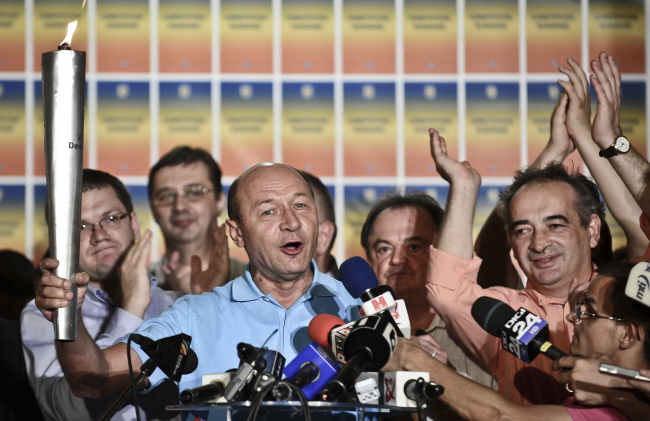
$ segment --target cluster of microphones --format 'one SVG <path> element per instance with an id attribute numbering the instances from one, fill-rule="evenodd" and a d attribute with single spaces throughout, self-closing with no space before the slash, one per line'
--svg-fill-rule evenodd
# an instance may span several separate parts
<path id="1" fill-rule="evenodd" d="M 236 345 L 240 364 L 238 368 L 222 373 L 203 375 L 202 386 L 182 391 L 180 398 L 182 404 L 216 403 L 252 400 L 262 393 L 265 400 L 288 401 L 296 400 L 296 390 L 303 394 L 306 399 L 327 402 L 354 402 L 364 404 L 380 404 L 399 407 L 420 407 L 428 400 L 435 399 L 444 393 L 444 387 L 430 380 L 428 372 L 379 372 L 389 361 L 397 344 L 398 337 L 410 337 L 411 326 L 403 300 L 398 300 L 390 287 L 379 285 L 372 268 L 361 258 L 353 258 L 344 262 L 340 269 L 341 279 L 350 294 L 363 300 L 359 320 L 348 323 L 333 315 L 321 314 L 314 317 L 307 328 L 312 342 L 288 364 L 279 352 L 242 343 Z M 550 343 L 548 323 L 538 316 L 523 308 L 515 310 L 507 304 L 491 297 L 482 296 L 473 304 L 471 313 L 478 324 L 491 335 L 501 338 L 503 348 L 528 364 L 541 353 L 552 360 L 567 355 Z M 196 357 L 188 346 L 186 354 L 169 364 L 165 373 L 177 382 L 183 373 L 192 372 L 196 367 Z"/>

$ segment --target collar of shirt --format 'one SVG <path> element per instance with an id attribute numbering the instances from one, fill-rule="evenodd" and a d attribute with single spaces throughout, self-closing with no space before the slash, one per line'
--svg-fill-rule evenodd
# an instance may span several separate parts
<path id="1" fill-rule="evenodd" d="M 541 306 L 553 304 L 558 305 L 563 305 L 567 303 L 567 300 L 560 300 L 556 298 L 546 296 L 542 294 L 534 289 L 531 282 L 527 282 L 525 288 L 520 292 L 525 295 L 526 295 L 534 302 Z M 596 274 L 595 270 L 597 266 L 592 262 L 592 270 L 591 277 L 589 283 L 594 278 Z"/>
<path id="2" fill-rule="evenodd" d="M 233 300 L 241 302 L 246 301 L 251 301 L 259 299 L 266 296 L 270 296 L 270 294 L 263 294 L 253 280 L 250 271 L 250 262 L 246 267 L 244 275 L 240 278 L 234 279 L 232 287 L 232 296 Z M 338 288 L 333 279 L 329 277 L 321 275 L 314 260 L 312 260 L 310 267 L 314 274 L 314 277 L 311 286 L 305 294 L 305 298 L 308 299 L 313 295 L 323 297 L 334 296 L 338 294 Z"/>

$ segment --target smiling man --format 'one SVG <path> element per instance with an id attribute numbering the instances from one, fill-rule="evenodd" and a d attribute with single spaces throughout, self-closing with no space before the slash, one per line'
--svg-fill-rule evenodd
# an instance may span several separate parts
<path id="1" fill-rule="evenodd" d="M 541 405 L 525 406 L 511 402 L 501 395 L 467 380 L 424 353 L 415 341 L 400 339 L 396 350 L 384 371 L 406 370 L 413 371 L 428 371 L 432 379 L 445 388 L 445 393 L 438 398 L 458 412 L 463 419 L 476 420 L 517 420 L 540 419 L 564 421 L 621 420 L 644 420 L 648 418 L 647 401 L 628 389 L 613 389 L 592 384 L 584 384 L 570 371 L 562 374 L 563 382 L 560 386 L 567 391 L 579 386 L 585 389 L 584 397 L 589 393 L 608 398 L 595 405 L 582 405 L 577 394 L 556 405 Z M 597 269 L 598 273 L 584 295 L 567 315 L 567 321 L 575 327 L 570 352 L 583 357 L 564 357 L 558 360 L 557 367 L 571 367 L 577 364 L 598 365 L 603 362 L 638 370 L 650 368 L 650 342 L 646 336 L 650 327 L 650 311 L 641 304 L 625 295 L 625 288 L 632 265 L 628 263 L 609 263 Z"/>
<path id="2" fill-rule="evenodd" d="M 78 315 L 79 324 L 83 320 L 90 340 L 100 348 L 105 348 L 118 342 L 124 335 L 137 329 L 144 320 L 157 316 L 174 302 L 180 294 L 158 288 L 156 280 L 148 275 L 146 265 L 151 243 L 151 232 L 147 230 L 142 237 L 138 219 L 133 207 L 131 196 L 125 186 L 114 176 L 98 170 L 84 169 L 82 184 L 79 269 L 90 277 L 90 282 L 84 290 L 87 297 Z M 64 375 L 56 353 L 52 325 L 43 316 L 37 307 L 35 301 L 31 301 L 22 312 L 21 329 L 24 353 L 30 382 L 46 420 L 74 420 L 97 419 L 102 415 L 109 400 L 82 399 L 73 395 Z M 176 393 L 175 386 L 169 383 L 151 396 L 144 398 L 141 404 L 150 419 L 162 415 L 160 402 L 175 402 L 168 399 Z M 135 417 L 134 407 L 128 404 L 113 419 L 131 420 Z M 58 261 L 49 258 L 40 261 L 40 267 L 47 275 L 57 267 Z"/>
<path id="3" fill-rule="evenodd" d="M 210 272 L 215 281 L 209 284 L 221 285 L 243 274 L 245 266 L 243 262 L 229 257 L 225 225 L 218 226 L 217 219 L 224 209 L 225 197 L 221 182 L 221 169 L 211 155 L 203 149 L 180 145 L 164 155 L 150 170 L 148 186 L 149 202 L 154 218 L 161 228 L 165 244 L 165 252 L 161 259 L 149 266 L 149 270 L 164 288 L 188 292 L 198 293 L 206 291 L 191 288 L 191 273 L 201 271 Z"/>
<path id="4" fill-rule="evenodd" d="M 480 175 L 466 162 L 461 163 L 447 155 L 445 140 L 431 128 L 431 149 L 438 171 L 450 184 L 450 193 L 442 226 L 438 234 L 436 246 L 430 250 L 428 281 L 429 302 L 446 323 L 452 334 L 458 339 L 465 350 L 475 356 L 479 361 L 498 381 L 500 393 L 513 402 L 523 404 L 562 404 L 568 392 L 555 381 L 551 368 L 552 361 L 542 355 L 528 365 L 502 348 L 500 339 L 489 335 L 472 318 L 470 309 L 479 296 L 490 296 L 503 301 L 515 308 L 523 307 L 547 321 L 550 329 L 550 341 L 559 348 L 567 352 L 574 328 L 565 318 L 570 313 L 569 296 L 572 289 L 579 284 L 585 285 L 592 279 L 594 266 L 591 260 L 591 249 L 597 245 L 600 237 L 600 221 L 605 219 L 604 209 L 595 184 L 582 175 L 568 173 L 560 164 L 553 162 L 542 169 L 530 168 L 516 173 L 513 183 L 502 193 L 500 204 L 515 257 L 527 278 L 526 288 L 520 291 L 502 287 L 483 289 L 476 282 L 481 260 L 474 255 L 472 244 L 472 226 L 474 210 L 481 180 Z"/>
<path id="5" fill-rule="evenodd" d="M 145 322 L 137 332 L 156 340 L 182 333 L 192 336 L 191 346 L 198 356 L 198 367 L 193 373 L 183 376 L 179 386 L 181 390 L 201 385 L 202 374 L 220 373 L 239 366 L 236 344 L 244 342 L 260 348 L 265 342 L 268 349 L 279 351 L 289 363 L 310 341 L 306 328 L 314 315 L 324 313 L 332 314 L 349 321 L 358 316 L 358 301 L 352 298 L 341 283 L 317 271 L 312 260 L 318 233 L 318 217 L 313 194 L 307 182 L 294 168 L 280 164 L 260 164 L 248 170 L 233 183 L 229 191 L 228 211 L 230 219 L 226 221 L 230 235 L 237 246 L 245 248 L 250 260 L 244 275 L 225 285 L 205 294 L 184 296 L 159 317 Z M 95 346 L 85 329 L 83 323 L 79 323 L 76 342 L 57 343 L 57 352 L 69 382 L 81 396 L 102 396 L 120 391 L 129 384 L 125 341 L 103 351 Z M 70 282 L 49 274 L 44 275 L 37 289 L 37 305 L 50 320 L 52 309 L 62 307 L 72 298 L 71 293 L 60 288 L 69 288 Z M 136 346 L 131 353 L 135 372 L 149 357 Z M 167 377 L 158 369 L 148 378 L 154 388 Z M 83 303 L 86 275 L 77 278 L 80 288 L 78 307 Z"/>

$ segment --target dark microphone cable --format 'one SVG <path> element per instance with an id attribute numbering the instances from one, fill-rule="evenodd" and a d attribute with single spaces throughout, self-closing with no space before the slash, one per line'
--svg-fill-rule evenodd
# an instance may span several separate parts
<path id="1" fill-rule="evenodd" d="M 131 349 L 132 335 L 129 335 L 127 342 L 127 350 L 126 348 L 129 373 L 132 391 L 133 391 L 133 395 L 136 418 L 137 421 L 141 421 L 140 418 L 138 400 L 137 393 L 134 376 L 132 364 L 131 353 Z"/>
<path id="2" fill-rule="evenodd" d="M 304 416 L 305 421 L 311 421 L 311 415 L 309 405 L 306 397 L 300 388 L 292 382 L 284 380 L 281 380 L 267 385 L 256 395 L 251 404 L 248 416 L 246 421 L 256 421 L 259 410 L 266 395 L 271 391 L 278 386 L 286 387 L 290 389 L 298 396 Z"/>

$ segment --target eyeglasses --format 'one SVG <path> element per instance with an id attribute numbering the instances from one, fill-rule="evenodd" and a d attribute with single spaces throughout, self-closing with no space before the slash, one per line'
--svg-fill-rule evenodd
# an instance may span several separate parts
<path id="1" fill-rule="evenodd" d="M 609 316 L 603 316 L 588 312 L 581 312 L 581 305 L 586 303 L 583 301 L 578 300 L 576 303 L 575 314 L 575 319 L 576 323 L 581 322 L 581 316 L 586 316 L 596 318 L 600 318 L 612 320 L 619 322 L 625 322 L 626 320 Z"/>
<path id="2" fill-rule="evenodd" d="M 158 206 L 167 206 L 173 204 L 178 196 L 179 196 L 190 202 L 196 202 L 202 200 L 205 195 L 214 189 L 209 189 L 203 186 L 198 185 L 196 186 L 191 186 L 183 190 L 175 191 L 163 191 L 157 194 L 153 199 L 154 204 Z"/>
<path id="3" fill-rule="evenodd" d="M 124 225 L 126 218 L 131 216 L 130 213 L 118 213 L 107 216 L 103 218 L 98 222 L 93 224 L 80 224 L 80 233 L 81 237 L 88 237 L 94 230 L 96 225 L 99 225 L 99 227 L 107 231 L 114 231 L 120 228 Z"/>

